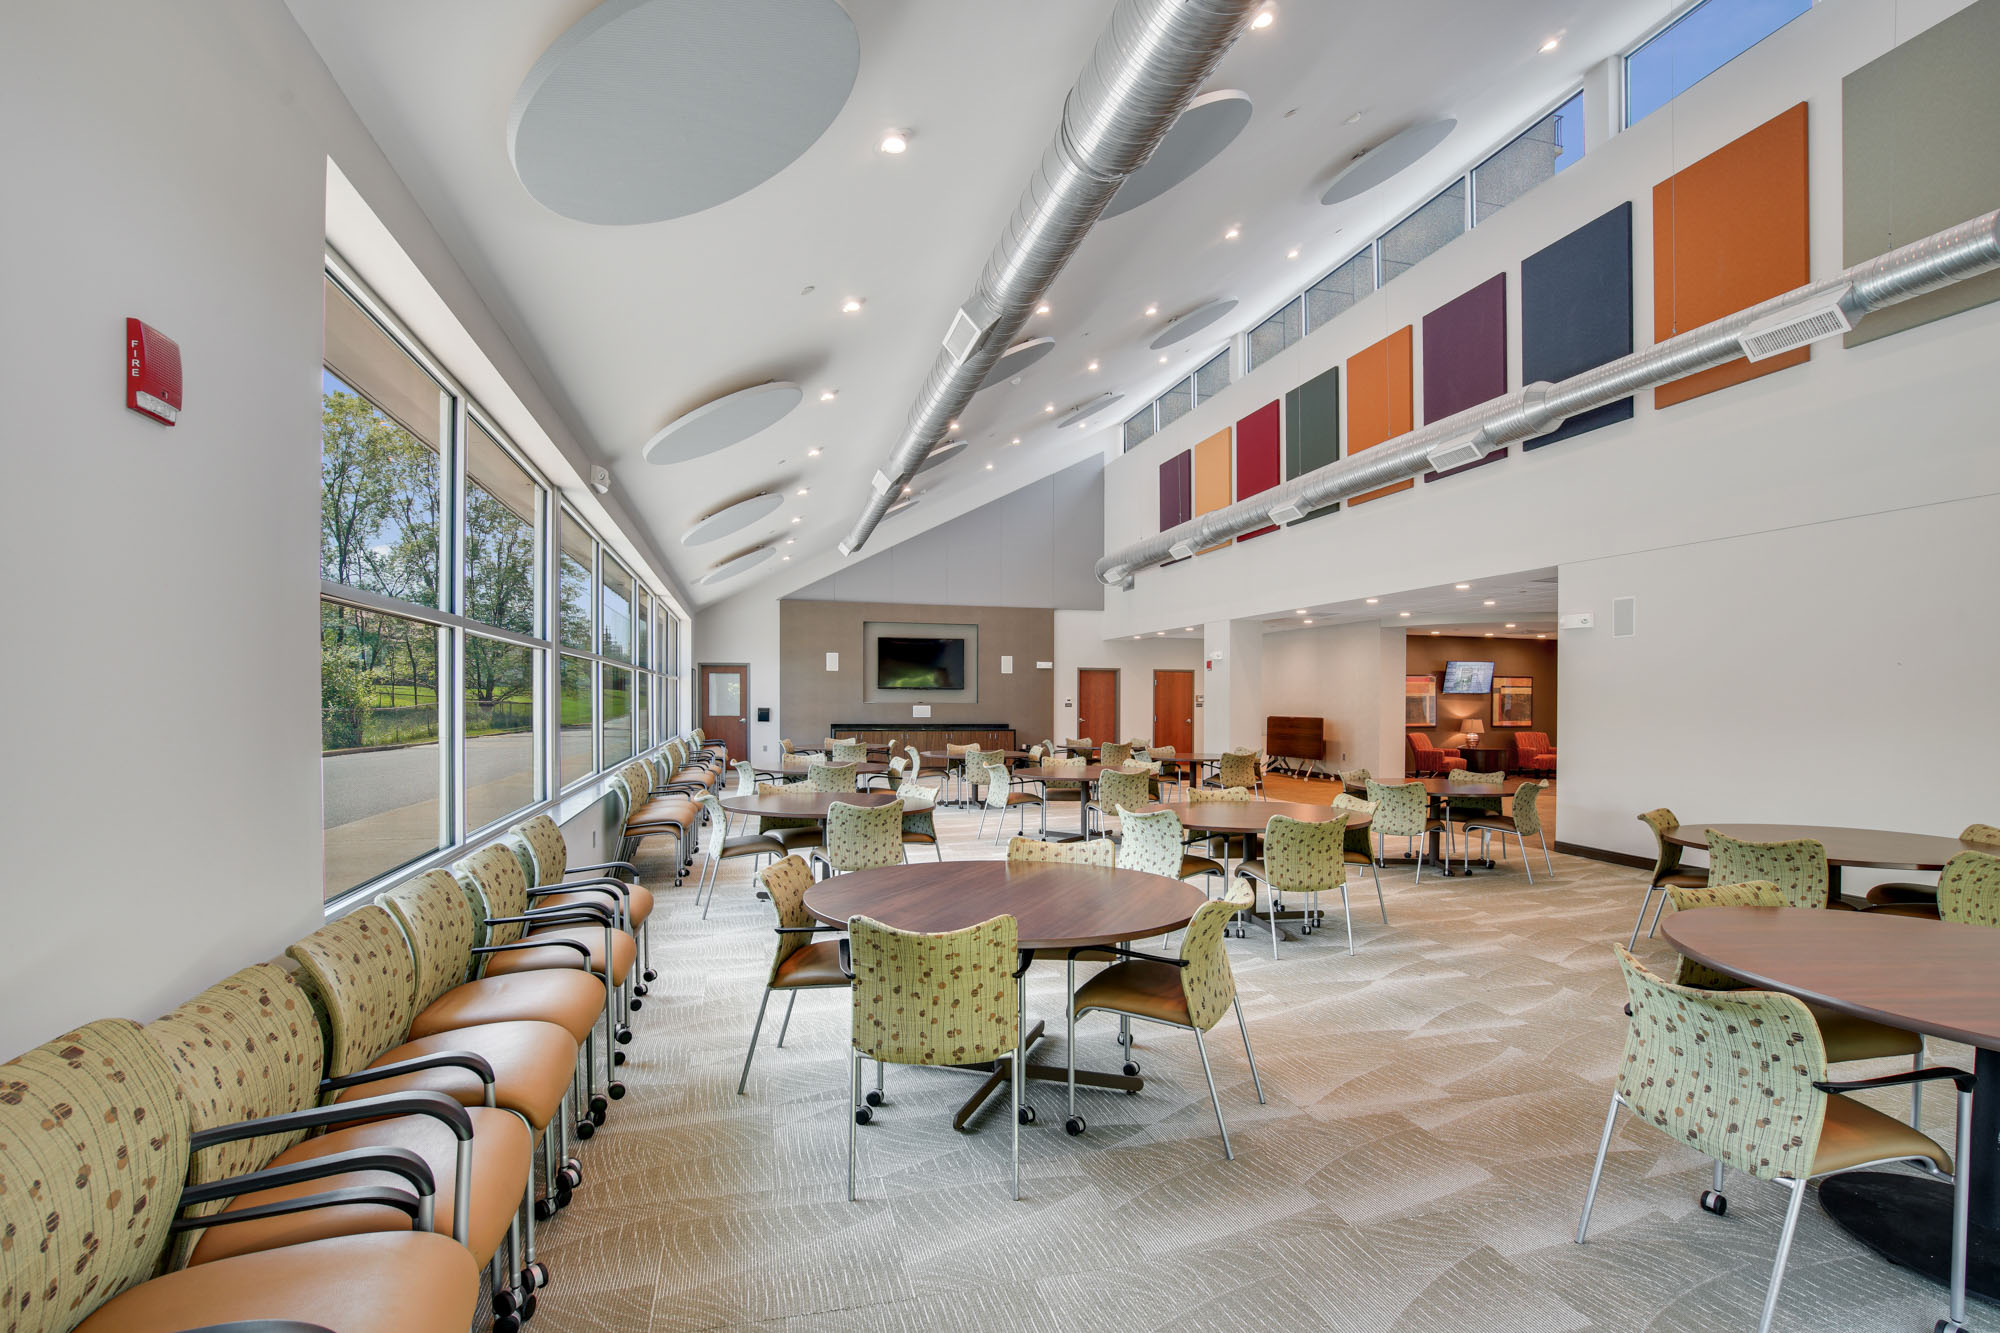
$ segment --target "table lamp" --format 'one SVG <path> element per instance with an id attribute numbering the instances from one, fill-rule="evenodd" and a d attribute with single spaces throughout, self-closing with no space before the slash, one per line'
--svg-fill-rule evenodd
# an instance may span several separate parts
<path id="1" fill-rule="evenodd" d="M 1465 737 L 1461 744 L 1469 746 L 1477 746 L 1484 727 L 1483 721 L 1476 717 L 1470 717 L 1462 720 Z"/>

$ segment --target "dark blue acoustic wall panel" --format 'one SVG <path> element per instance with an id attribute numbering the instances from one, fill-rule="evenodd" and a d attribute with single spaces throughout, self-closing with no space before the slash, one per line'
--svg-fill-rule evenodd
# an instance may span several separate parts
<path id="1" fill-rule="evenodd" d="M 1522 383 L 1556 382 L 1633 352 L 1632 249 L 1632 204 L 1627 201 L 1522 261 Z M 1525 443 L 1525 449 L 1536 449 L 1633 416 L 1633 401 L 1628 397 L 1571 418 L 1552 431 Z"/>

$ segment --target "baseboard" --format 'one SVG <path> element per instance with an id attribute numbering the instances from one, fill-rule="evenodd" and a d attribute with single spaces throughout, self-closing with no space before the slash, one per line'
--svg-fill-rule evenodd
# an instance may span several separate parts
<path id="1" fill-rule="evenodd" d="M 1556 851 L 1560 853 L 1628 867 L 1650 870 L 1654 868 L 1655 860 L 1644 856 L 1572 843 L 1558 839 L 1554 845 Z"/>

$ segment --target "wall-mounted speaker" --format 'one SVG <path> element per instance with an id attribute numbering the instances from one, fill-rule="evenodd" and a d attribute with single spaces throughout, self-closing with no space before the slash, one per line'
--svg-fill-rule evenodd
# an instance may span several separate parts
<path id="1" fill-rule="evenodd" d="M 1613 600 L 1613 637 L 1625 638 L 1634 636 L 1636 617 L 1636 599 L 1632 597 L 1621 597 Z"/>

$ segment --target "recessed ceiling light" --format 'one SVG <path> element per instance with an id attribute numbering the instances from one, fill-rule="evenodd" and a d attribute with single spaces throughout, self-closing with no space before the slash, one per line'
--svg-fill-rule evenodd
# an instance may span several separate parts
<path id="1" fill-rule="evenodd" d="M 1188 627 L 1184 627 L 1184 632 L 1188 632 L 1190 633 L 1194 631 L 1194 627 L 1190 626 Z"/>
<path id="2" fill-rule="evenodd" d="M 1372 597 L 1364 600 L 1370 605 L 1378 604 L 1380 599 Z"/>
<path id="3" fill-rule="evenodd" d="M 1011 445 L 1020 445 L 1022 441 L 1020 437 L 1013 437 L 1010 442 Z"/>
<path id="4" fill-rule="evenodd" d="M 1139 640 L 1144 636 L 1136 634 L 1133 637 L 1134 641 Z"/>
<path id="5" fill-rule="evenodd" d="M 907 495 L 911 493 L 912 489 L 910 485 L 904 485 L 901 494 Z"/>
<path id="6" fill-rule="evenodd" d="M 1540 53 L 1547 53 L 1555 51 L 1558 47 L 1560 43 L 1560 37 L 1551 37 L 1540 46 Z"/>
<path id="7" fill-rule="evenodd" d="M 1408 610 L 1399 612 L 1399 616 L 1406 618 L 1413 614 Z"/>
<path id="8" fill-rule="evenodd" d="M 1362 120 L 1364 113 L 1361 111 L 1356 111 L 1344 120 L 1344 125 L 1353 125 L 1358 123 Z"/>
<path id="9" fill-rule="evenodd" d="M 1302 623 L 1308 626 L 1314 624 L 1313 619 L 1307 617 Z"/>
<path id="10" fill-rule="evenodd" d="M 1035 314 L 1045 316 L 1050 313 L 1050 306 L 1045 302 L 1038 305 Z"/>
<path id="11" fill-rule="evenodd" d="M 800 497 L 805 497 L 810 493 L 808 488 L 801 487 L 796 491 L 796 495 Z"/>
<path id="12" fill-rule="evenodd" d="M 1099 371 L 1099 362 L 1093 360 L 1087 364 L 1087 370 L 1092 373 Z"/>
<path id="13" fill-rule="evenodd" d="M 1513 629 L 1517 628 L 1517 624 L 1514 622 L 1507 622 L 1504 627 L 1508 629 Z"/>
<path id="14" fill-rule="evenodd" d="M 1165 632 L 1163 631 L 1156 631 L 1156 636 L 1164 636 Z"/>
<path id="15" fill-rule="evenodd" d="M 959 422 L 957 419 L 953 419 L 948 422 L 948 430 L 956 431 L 959 426 Z"/>
<path id="16" fill-rule="evenodd" d="M 1155 304 L 1149 304 L 1145 309 L 1144 313 L 1146 317 L 1152 317 L 1157 315 L 1159 307 Z"/>
<path id="17" fill-rule="evenodd" d="M 1232 226 L 1225 231 L 1225 240 L 1232 240 L 1237 239 L 1240 235 L 1240 228 L 1236 226 Z"/>
<path id="18" fill-rule="evenodd" d="M 1260 31 L 1270 28 L 1274 22 L 1275 16 L 1274 11 L 1267 7 L 1256 15 L 1250 22 L 1250 29 Z"/>
<path id="19" fill-rule="evenodd" d="M 1470 590 L 1471 585 L 1467 583 L 1459 583 L 1454 585 L 1456 590 Z"/>
<path id="20" fill-rule="evenodd" d="M 783 544 L 788 546 L 794 544 L 796 539 L 787 538 Z"/>
<path id="21" fill-rule="evenodd" d="M 1494 637 L 1493 632 L 1486 632 L 1483 637 Z"/>
<path id="22" fill-rule="evenodd" d="M 788 554 L 784 554 L 780 556 L 782 561 L 789 561 L 792 557 Z"/>
<path id="23" fill-rule="evenodd" d="M 1536 636 L 1537 639 L 1546 639 L 1546 634 L 1538 633 Z"/>
<path id="24" fill-rule="evenodd" d="M 1163 354 L 1158 359 L 1160 364 L 1166 364 L 1169 360 L 1168 356 Z"/>
<path id="25" fill-rule="evenodd" d="M 1496 601 L 1492 599 L 1487 599 L 1482 604 L 1486 606 L 1492 606 L 1496 605 Z"/>
<path id="26" fill-rule="evenodd" d="M 818 399 L 823 403 L 834 401 L 838 395 L 838 390 L 833 389 L 823 390 Z"/>
<path id="27" fill-rule="evenodd" d="M 821 450 L 816 447 L 808 449 L 807 456 L 815 458 L 821 456 Z"/>
<path id="28" fill-rule="evenodd" d="M 1432 636 L 1437 636 L 1441 634 L 1441 631 L 1437 630 L 1430 631 Z"/>
<path id="29" fill-rule="evenodd" d="M 799 524 L 803 521 L 801 516 L 794 516 L 791 520 L 791 524 Z"/>
<path id="30" fill-rule="evenodd" d="M 985 470 L 994 470 L 994 465 L 992 462 L 988 462 L 985 466 Z"/>
<path id="31" fill-rule="evenodd" d="M 850 314 L 859 312 L 862 308 L 864 303 L 861 299 L 850 297 L 843 302 L 841 308 L 842 312 Z"/>
<path id="32" fill-rule="evenodd" d="M 1287 258 L 1291 260 L 1297 259 L 1301 251 L 1297 248 L 1292 248 L 1287 253 Z"/>
<path id="33" fill-rule="evenodd" d="M 890 131 L 883 137 L 878 146 L 880 152 L 891 155 L 899 155 L 905 152 L 908 146 L 908 139 L 907 132 L 901 131 Z"/>
<path id="34" fill-rule="evenodd" d="M 1044 411 L 1045 414 L 1052 414 L 1055 410 L 1055 406 L 1052 402 L 1045 404 Z"/>

